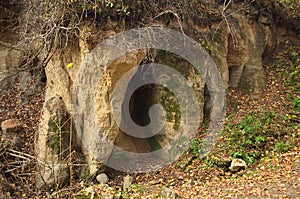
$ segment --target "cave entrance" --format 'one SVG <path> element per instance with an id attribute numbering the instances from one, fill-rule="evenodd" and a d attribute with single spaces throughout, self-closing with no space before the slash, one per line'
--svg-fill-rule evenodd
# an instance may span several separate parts
<path id="1" fill-rule="evenodd" d="M 130 96 L 129 105 L 130 119 L 136 124 L 142 127 L 147 126 L 151 121 L 149 115 L 149 111 L 152 105 L 158 103 L 159 89 L 160 85 L 151 84 L 147 84 L 142 86 L 135 90 L 132 96 Z M 148 153 L 156 150 L 161 148 L 157 141 L 155 136 L 147 138 L 141 138 L 132 136 L 123 131 L 119 128 L 119 133 L 115 141 L 115 145 L 125 150 L 130 152 L 141 153 Z M 137 71 L 129 83 L 128 87 L 130 87 L 131 81 L 135 81 L 135 78 L 141 78 L 140 76 L 143 72 L 140 66 Z M 123 121 L 127 118 L 122 118 Z M 142 131 L 138 133 L 143 133 Z M 129 108 L 126 105 L 125 107 Z M 127 110 L 122 110 L 125 111 Z"/>
<path id="2" fill-rule="evenodd" d="M 130 120 L 140 127 L 146 126 L 153 122 L 150 120 L 149 111 L 152 106 L 156 104 L 160 104 L 164 110 L 165 116 L 163 127 L 151 137 L 143 138 L 130 136 L 130 132 L 123 132 L 121 128 L 118 128 L 118 133 L 113 143 L 119 148 L 118 150 L 115 146 L 113 156 L 120 154 L 119 149 L 130 152 L 137 153 L 147 153 L 156 151 L 160 149 L 166 150 L 161 155 L 168 155 L 167 151 L 174 141 L 176 141 L 180 131 L 179 131 L 182 124 L 181 114 L 182 110 L 178 97 L 168 88 L 162 85 L 154 84 L 141 84 L 142 86 L 134 90 L 132 96 L 128 96 L 122 106 L 121 116 L 125 116 L 124 112 L 129 110 L 130 116 Z M 158 51 L 153 60 L 156 63 L 163 64 L 173 68 L 179 72 L 179 74 L 174 74 L 168 81 L 175 85 L 175 82 L 179 89 L 183 82 L 180 82 L 180 77 L 183 77 L 191 82 L 194 82 L 192 86 L 194 90 L 199 104 L 200 112 L 198 113 L 200 119 L 199 126 L 203 118 L 203 112 L 204 98 L 203 96 L 205 83 L 202 78 L 187 61 L 171 53 L 164 51 Z M 131 82 L 140 81 L 145 82 L 145 74 L 152 76 L 154 78 L 161 78 L 155 73 L 158 71 L 152 71 L 152 67 L 148 67 L 147 63 L 151 63 L 147 57 L 141 61 L 133 76 L 126 87 L 126 92 L 131 89 Z M 128 118 L 122 117 L 121 122 L 125 122 L 125 126 Z M 156 117 L 150 119 L 159 120 L 160 116 Z M 129 100 L 129 108 L 124 103 L 128 103 Z M 136 132 L 142 134 L 143 132 Z"/>
<path id="3" fill-rule="evenodd" d="M 240 83 L 241 78 L 245 65 L 247 62 L 249 55 L 247 55 L 248 50 L 247 52 L 245 45 L 246 44 L 240 43 L 242 44 L 235 44 L 233 39 L 230 35 L 230 37 L 228 37 L 228 51 L 226 57 L 228 65 L 229 81 L 228 83 L 230 88 L 238 88 Z"/>

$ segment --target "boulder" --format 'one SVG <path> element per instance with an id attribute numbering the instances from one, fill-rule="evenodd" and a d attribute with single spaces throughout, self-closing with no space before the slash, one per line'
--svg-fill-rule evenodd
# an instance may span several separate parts
<path id="1" fill-rule="evenodd" d="M 56 95 L 46 101 L 43 108 L 41 120 L 37 134 L 36 132 L 35 145 L 35 151 L 36 157 L 38 161 L 37 166 L 36 185 L 37 187 L 50 186 L 58 185 L 59 186 L 65 183 L 69 176 L 67 169 L 68 169 L 67 165 L 69 152 L 70 124 L 70 116 L 62 99 L 60 96 Z"/>
<path id="2" fill-rule="evenodd" d="M 16 145 L 20 144 L 21 141 L 20 134 L 23 130 L 23 126 L 19 119 L 10 119 L 2 122 L 1 126 L 3 134 L 4 137 L 9 140 L 12 145 Z"/>
<path id="3" fill-rule="evenodd" d="M 247 166 L 246 162 L 244 160 L 240 159 L 233 159 L 229 168 L 230 171 L 233 172 L 237 172 L 246 168 Z"/>
<path id="4" fill-rule="evenodd" d="M 100 183 L 106 184 L 109 180 L 108 176 L 104 173 L 102 173 L 96 176 L 96 180 Z"/>

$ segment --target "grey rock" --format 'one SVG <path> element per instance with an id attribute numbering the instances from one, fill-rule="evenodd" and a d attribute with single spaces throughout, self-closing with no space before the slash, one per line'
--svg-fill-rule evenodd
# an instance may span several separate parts
<path id="1" fill-rule="evenodd" d="M 38 161 L 37 165 L 36 180 L 36 186 L 40 188 L 47 184 L 48 186 L 57 185 L 63 185 L 69 177 L 68 168 L 67 164 L 69 152 L 70 122 L 69 118 L 70 116 L 62 99 L 58 94 L 45 102 L 42 112 L 42 116 L 38 131 L 37 131 L 35 143 L 35 149 L 36 157 Z"/>
<path id="2" fill-rule="evenodd" d="M 109 180 L 108 176 L 104 173 L 100 173 L 102 174 L 97 175 L 96 180 L 100 183 L 106 184 Z"/>
<path id="3" fill-rule="evenodd" d="M 132 177 L 128 175 L 124 178 L 123 186 L 123 190 L 125 190 L 129 188 L 130 188 L 130 187 L 133 182 L 133 177 Z"/>
<path id="4" fill-rule="evenodd" d="M 241 159 L 233 159 L 229 168 L 231 170 L 229 171 L 236 172 L 237 172 L 246 168 L 247 166 L 245 161 Z"/>

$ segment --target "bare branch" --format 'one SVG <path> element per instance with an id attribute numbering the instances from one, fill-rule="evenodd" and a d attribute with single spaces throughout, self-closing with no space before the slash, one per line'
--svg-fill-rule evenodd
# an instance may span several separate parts
<path id="1" fill-rule="evenodd" d="M 181 20 L 177 13 L 171 10 L 167 10 L 165 11 L 160 13 L 156 16 L 152 18 L 152 22 L 153 21 L 157 18 L 165 14 L 170 14 L 170 13 L 174 15 L 176 18 L 179 26 L 182 33 L 185 34 L 183 29 Z"/>

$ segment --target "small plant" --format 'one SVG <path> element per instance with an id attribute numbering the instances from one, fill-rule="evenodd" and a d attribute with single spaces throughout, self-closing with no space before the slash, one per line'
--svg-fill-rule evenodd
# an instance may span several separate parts
<path id="1" fill-rule="evenodd" d="M 199 155 L 200 151 L 200 142 L 198 138 L 194 138 L 191 143 L 191 148 L 190 146 L 191 150 L 192 153 L 194 157 L 195 155 L 195 157 Z"/>
<path id="2" fill-rule="evenodd" d="M 298 109 L 299 111 L 300 107 L 300 99 L 298 98 L 294 98 L 294 99 L 291 104 L 290 107 L 294 109 Z"/>
<path id="3" fill-rule="evenodd" d="M 258 143 L 256 144 L 260 143 L 265 142 L 265 137 L 261 135 L 257 136 L 255 138 L 255 143 Z"/>
<path id="4" fill-rule="evenodd" d="M 230 161 L 231 163 L 230 159 L 224 159 L 215 155 L 216 154 L 209 154 L 211 155 L 207 155 L 201 158 L 201 162 L 202 162 L 201 168 L 205 169 L 209 169 L 216 166 L 220 168 L 227 169 L 230 165 Z"/>
<path id="5" fill-rule="evenodd" d="M 121 192 L 121 194 L 122 198 L 126 199 L 130 198 L 130 197 L 129 193 L 125 190 Z"/>
<path id="6" fill-rule="evenodd" d="M 174 93 L 170 92 L 166 89 L 164 90 L 164 94 L 161 98 L 160 101 L 162 105 L 166 112 L 166 118 L 168 122 L 172 122 L 174 123 L 173 128 L 176 131 L 178 131 L 180 126 L 181 112 L 180 104 L 179 104 L 178 100 L 175 96 Z"/>
<path id="7" fill-rule="evenodd" d="M 134 183 L 131 185 L 132 190 L 133 189 L 139 191 L 140 190 L 138 185 Z"/>
<path id="8" fill-rule="evenodd" d="M 291 147 L 289 142 L 284 142 L 286 143 L 282 142 L 278 142 L 275 144 L 275 148 L 274 150 L 279 153 L 281 153 L 289 151 L 290 147 Z"/>
<path id="9" fill-rule="evenodd" d="M 199 138 L 194 138 L 191 143 L 190 145 L 190 149 L 194 157 L 198 157 L 200 153 L 202 147 L 204 143 L 208 141 L 205 139 L 200 140 Z"/>
<path id="10" fill-rule="evenodd" d="M 243 150 L 239 150 L 239 151 L 233 153 L 232 156 L 234 158 L 240 158 L 246 161 L 247 164 L 250 165 L 256 162 L 257 158 L 260 156 L 259 153 L 253 152 L 244 152 Z"/>
<path id="11" fill-rule="evenodd" d="M 228 154 L 235 158 L 240 158 L 246 161 L 249 165 L 257 162 L 257 161 L 261 156 L 264 152 L 267 147 L 269 147 L 267 141 L 275 139 L 274 131 L 271 130 L 273 125 L 274 126 L 278 125 L 278 121 L 282 121 L 282 117 L 273 111 L 267 109 L 263 109 L 258 112 L 249 112 L 241 121 L 237 123 L 233 123 L 231 118 L 227 118 L 229 123 L 226 127 L 224 132 L 227 138 Z M 277 136 L 280 137 L 281 135 Z"/>

